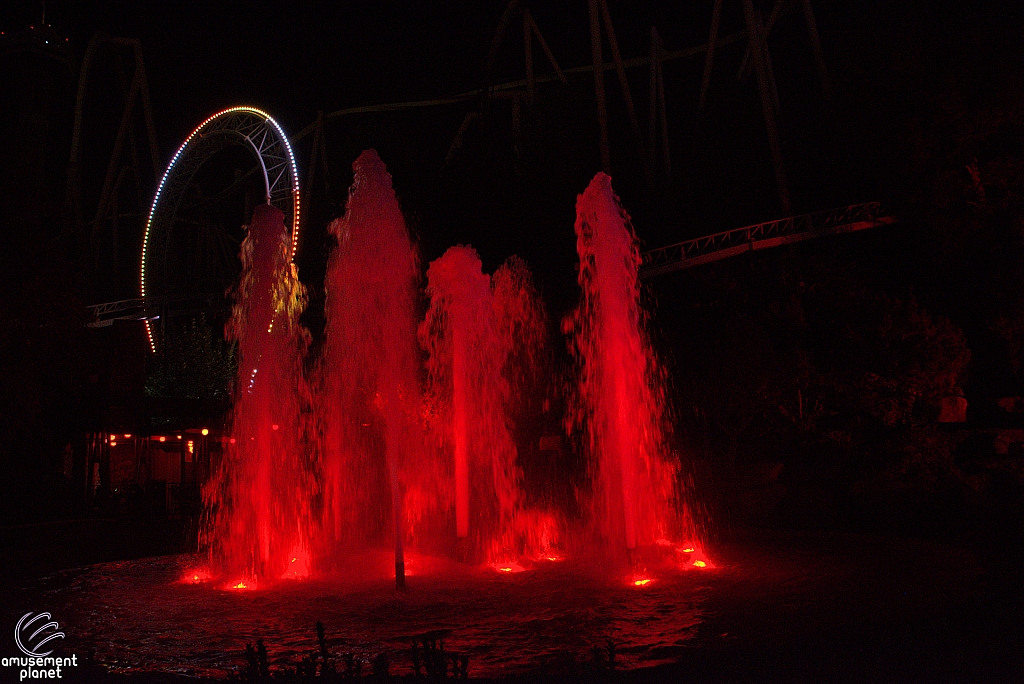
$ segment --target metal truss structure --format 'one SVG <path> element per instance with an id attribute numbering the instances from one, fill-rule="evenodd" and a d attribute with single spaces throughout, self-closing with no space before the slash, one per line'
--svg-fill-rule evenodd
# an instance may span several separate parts
<path id="1" fill-rule="evenodd" d="M 723 259 L 745 252 L 761 250 L 815 238 L 858 231 L 895 223 L 895 218 L 884 213 L 879 202 L 870 202 L 790 217 L 752 225 L 685 241 L 643 253 L 639 277 L 648 278 Z"/>
<path id="2" fill-rule="evenodd" d="M 148 322 L 181 315 L 196 315 L 213 311 L 230 311 L 231 303 L 224 294 L 196 294 L 192 295 L 138 298 L 107 302 L 86 307 L 92 318 L 87 327 L 98 328 L 113 325 L 115 321 L 144 321 Z"/>
<path id="3" fill-rule="evenodd" d="M 142 298 L 133 298 L 135 299 L 122 300 L 92 305 L 87 307 L 93 319 L 88 325 L 92 327 L 104 327 L 112 324 L 114 320 L 138 320 L 144 318 L 144 313 L 146 301 Z"/>

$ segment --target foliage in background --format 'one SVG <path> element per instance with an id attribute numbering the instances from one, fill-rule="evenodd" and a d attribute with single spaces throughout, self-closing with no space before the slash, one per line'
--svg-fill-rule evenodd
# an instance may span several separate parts
<path id="1" fill-rule="evenodd" d="M 933 497 L 961 480 L 953 459 L 959 440 L 936 423 L 942 400 L 955 395 L 966 380 L 971 354 L 963 332 L 948 319 L 928 312 L 911 293 L 887 288 L 856 261 L 833 254 L 843 246 L 838 241 L 820 248 L 822 253 L 781 253 L 726 262 L 687 273 L 672 285 L 672 296 L 681 296 L 690 310 L 672 320 L 660 319 L 673 352 L 679 416 L 688 422 L 682 431 L 715 462 L 720 476 L 742 490 L 744 477 L 770 471 L 760 464 L 778 463 L 791 501 L 812 490 L 827 509 L 864 492 Z"/>
<path id="2" fill-rule="evenodd" d="M 159 346 L 161 353 L 153 362 L 145 387 L 146 394 L 151 397 L 185 399 L 227 399 L 230 395 L 231 383 L 235 376 L 236 364 L 233 346 L 215 336 L 205 317 L 192 320 L 179 331 L 165 335 Z"/>

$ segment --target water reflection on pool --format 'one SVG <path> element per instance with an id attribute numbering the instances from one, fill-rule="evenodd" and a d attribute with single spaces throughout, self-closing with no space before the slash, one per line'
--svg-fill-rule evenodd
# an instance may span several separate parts
<path id="1" fill-rule="evenodd" d="M 409 592 L 397 593 L 387 576 L 388 558 L 382 553 L 354 558 L 346 573 L 232 591 L 244 579 L 207 576 L 200 559 L 186 555 L 100 565 L 73 572 L 69 583 L 53 596 L 66 625 L 73 625 L 76 641 L 95 652 L 96 661 L 113 671 L 151 670 L 222 677 L 242 667 L 245 643 L 264 638 L 273 667 L 294 663 L 316 647 L 315 622 L 324 621 L 332 653 L 352 653 L 367 662 L 381 652 L 389 652 L 395 674 L 412 671 L 407 651 L 414 635 L 440 629 L 452 631 L 445 644 L 447 651 L 469 655 L 470 676 L 495 676 L 591 659 L 591 650 L 613 638 L 620 667 L 635 667 L 673 660 L 697 631 L 710 577 L 706 571 L 675 571 L 656 578 L 602 575 L 573 561 L 538 562 L 524 572 L 502 572 L 491 567 L 473 568 L 438 559 L 410 556 Z"/>

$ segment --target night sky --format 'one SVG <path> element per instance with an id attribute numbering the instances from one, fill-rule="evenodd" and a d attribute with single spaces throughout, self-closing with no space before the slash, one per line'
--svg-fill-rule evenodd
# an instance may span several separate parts
<path id="1" fill-rule="evenodd" d="M 831 250 L 851 249 L 877 270 L 886 286 L 913 290 L 946 315 L 965 307 L 942 294 L 942 273 L 893 256 L 918 250 L 928 222 L 929 183 L 944 173 L 962 176 L 966 156 L 994 157 L 998 140 L 976 141 L 985 126 L 1012 119 L 1021 58 L 1019 8 L 1012 3 L 974 4 L 951 2 L 814 4 L 835 100 L 831 105 L 822 96 L 801 12 L 790 4 L 768 41 L 779 91 L 783 152 L 795 213 L 878 199 L 902 217 L 902 228 L 888 235 L 832 243 Z M 140 39 L 153 103 L 161 167 L 196 123 L 224 107 L 245 102 L 267 110 L 293 135 L 315 120 L 316 111 L 452 95 L 480 87 L 486 55 L 505 2 L 197 3 L 49 2 L 46 22 L 68 40 L 75 69 L 95 32 Z M 523 113 L 521 159 L 514 156 L 509 102 L 467 102 L 400 113 L 348 116 L 331 121 L 327 129 L 330 193 L 319 186 L 304 198 L 309 211 L 299 258 L 303 280 L 320 283 L 329 247 L 325 224 L 341 213 L 351 176 L 350 164 L 363 148 L 376 147 L 392 172 L 395 187 L 426 264 L 455 243 L 473 244 L 490 272 L 513 253 L 528 260 L 556 319 L 576 302 L 573 204 L 599 165 L 591 75 L 583 74 L 562 85 L 543 85 L 536 105 Z M 742 42 L 718 50 L 706 112 L 698 118 L 696 108 L 703 58 L 699 55 L 664 65 L 673 177 L 652 190 L 646 188 L 614 72 L 607 73 L 614 184 L 646 249 L 780 216 L 754 77 L 737 78 Z M 652 24 L 670 51 L 706 42 L 712 2 L 612 2 L 610 8 L 624 58 L 647 55 Z M 81 170 L 86 215 L 95 207 L 121 109 L 112 49 L 97 55 L 86 101 Z M 586 3 L 530 2 L 531 11 L 564 69 L 587 64 L 590 58 Z M 68 80 L 56 106 L 50 144 L 56 151 L 50 172 L 53 207 L 60 205 L 74 81 Z M 79 296 L 90 302 L 134 296 L 134 248 L 128 248 L 118 271 Z M 509 24 L 491 82 L 523 78 L 522 31 L 517 17 Z M 18 1 L 0 7 L 0 30 L 14 33 L 40 21 L 39 3 Z M 468 130 L 463 150 L 449 167 L 441 162 L 467 111 L 488 114 Z M 647 125 L 647 72 L 643 67 L 628 71 L 644 138 Z M 743 29 L 740 2 L 724 4 L 721 36 Z M 301 176 L 306 176 L 312 135 L 296 143 Z M 671 306 L 679 288 L 656 284 L 662 306 Z M 139 193 L 146 210 L 154 181 L 143 177 Z M 534 58 L 539 75 L 550 70 L 537 46 Z"/>
<path id="2" fill-rule="evenodd" d="M 451 95 L 480 87 L 486 53 L 505 2 L 198 3 L 56 2 L 47 5 L 47 23 L 69 40 L 76 65 L 90 37 L 98 31 L 141 40 L 155 113 L 160 150 L 166 158 L 198 121 L 223 107 L 245 102 L 267 109 L 292 135 L 313 121 L 318 110 Z M 800 12 L 795 10 L 779 21 L 770 42 L 782 105 L 783 139 L 796 211 L 807 211 L 864 200 L 903 201 L 907 194 L 905 169 L 894 168 L 909 161 L 905 122 L 928 118 L 938 105 L 936 93 L 953 81 L 966 98 L 1020 57 L 1011 52 L 1016 15 L 1009 2 L 976 8 L 967 3 L 903 3 L 897 8 L 881 3 L 819 3 L 815 11 L 837 99 L 836 111 L 824 108 Z M 675 175 L 672 189 L 651 195 L 643 191 L 613 72 L 606 76 L 613 127 L 613 177 L 648 246 L 778 216 L 753 77 L 741 83 L 734 77 L 743 46 L 732 45 L 719 51 L 706 120 L 694 121 L 702 58 L 688 58 L 665 66 Z M 558 173 L 524 173 L 514 198 L 506 191 L 507 169 L 494 170 L 487 179 L 470 167 L 463 178 L 438 186 L 437 167 L 464 114 L 474 103 L 420 111 L 408 117 L 366 117 L 330 124 L 335 194 L 320 219 L 339 213 L 350 162 L 363 144 L 375 144 L 391 168 L 406 211 L 439 235 L 436 246 L 423 234 L 428 258 L 453 241 L 487 242 L 489 214 L 529 202 L 542 208 L 537 212 L 567 211 L 595 168 L 596 131 L 591 113 L 580 112 L 592 99 L 592 80 L 586 75 L 573 80 L 571 111 L 541 108 L 541 132 L 577 130 L 583 150 L 566 145 Z M 712 3 L 651 1 L 610 4 L 624 57 L 647 55 L 649 27 L 656 25 L 669 51 L 705 42 Z M 534 2 L 530 9 L 564 69 L 590 62 L 586 3 Z M 523 77 L 521 26 L 514 20 L 496 62 L 494 82 Z M 85 128 L 100 140 L 113 134 L 119 104 L 100 95 L 87 104 L 95 116 Z M 16 31 L 39 21 L 40 3 L 17 1 L 0 8 L 0 30 Z M 646 136 L 646 71 L 630 70 L 641 126 Z M 543 252 L 548 244 L 497 243 L 484 262 L 501 261 L 500 250 Z M 743 28 L 739 2 L 725 4 L 722 35 Z M 109 56 L 97 60 L 95 92 L 102 93 L 111 69 Z M 476 210 L 457 206 L 483 190 L 496 200 Z M 101 141 L 88 161 L 100 176 L 106 161 Z M 299 146 L 300 167 L 309 159 L 309 138 Z M 539 48 L 535 48 L 538 72 L 549 71 Z M 518 207 L 520 223 L 536 218 Z"/>
<path id="3" fill-rule="evenodd" d="M 352 106 L 441 97 L 480 87 L 486 54 L 505 3 L 442 2 L 434 3 L 360 2 L 292 5 L 288 3 L 48 3 L 47 20 L 58 34 L 68 36 L 76 63 L 96 31 L 141 40 L 154 109 L 160 150 L 166 158 L 196 124 L 211 113 L 241 102 L 263 107 L 293 135 L 313 121 L 319 108 L 329 112 Z M 509 105 L 498 102 L 481 141 L 451 170 L 438 167 L 466 111 L 479 108 L 477 101 L 416 111 L 407 114 L 348 117 L 328 125 L 333 195 L 314 210 L 308 229 L 322 234 L 326 220 L 339 214 L 350 177 L 349 165 L 362 148 L 374 145 L 392 170 L 397 191 L 429 261 L 454 242 L 477 245 L 489 271 L 511 253 L 520 253 L 559 294 L 573 283 L 572 204 L 598 166 L 592 78 L 583 73 L 566 89 L 549 85 L 540 90 L 540 103 L 523 119 L 526 153 L 518 174 L 512 171 Z M 719 51 L 707 111 L 700 123 L 694 119 L 702 56 L 671 62 L 665 72 L 674 173 L 673 184 L 650 193 L 644 185 L 614 72 L 606 75 L 612 130 L 613 177 L 647 247 L 779 216 L 753 77 L 740 82 L 734 77 L 743 47 L 735 44 Z M 853 150 L 862 148 L 861 130 L 850 130 L 825 111 L 800 11 L 791 11 L 773 32 L 775 70 L 783 103 L 791 190 L 798 212 L 880 198 L 888 189 Z M 657 26 L 668 51 L 706 42 L 711 3 L 646 2 L 610 3 L 623 57 L 648 55 L 649 26 Z M 98 56 L 86 106 L 85 176 L 102 177 L 121 105 L 112 80 L 112 51 Z M 586 3 L 531 3 L 532 13 L 564 69 L 590 63 Z M 853 9 L 821 4 L 818 21 L 838 92 L 849 78 L 836 54 L 849 49 L 871 54 L 875 47 L 844 44 L 881 19 L 882 6 Z M 523 78 L 521 26 L 517 17 L 510 25 L 495 65 L 494 82 Z M 0 9 L 0 28 L 14 31 L 38 20 L 38 3 L 17 2 Z M 647 125 L 647 72 L 641 67 L 628 72 L 644 138 Z M 312 240 L 303 245 L 303 268 L 318 280 L 325 246 Z M 726 3 L 721 35 L 743 29 L 739 3 Z M 299 164 L 305 174 L 310 136 L 298 144 Z M 538 74 L 551 71 L 538 46 L 534 46 Z"/>
<path id="4" fill-rule="evenodd" d="M 801 11 L 790 4 L 768 39 L 779 93 L 783 155 L 796 214 L 876 199 L 900 217 L 899 228 L 813 245 L 808 252 L 859 265 L 882 288 L 903 298 L 911 293 L 935 312 L 952 318 L 985 346 L 993 342 L 970 299 L 1005 302 L 1007 285 L 990 282 L 991 259 L 1012 259 L 996 237 L 963 247 L 933 226 L 937 215 L 949 216 L 943 183 L 968 184 L 965 166 L 975 158 L 1010 212 L 999 220 L 1013 222 L 1012 160 L 1021 65 L 1020 8 L 1012 3 L 975 4 L 954 2 L 814 3 L 835 100 L 829 104 L 822 95 Z M 46 4 L 47 23 L 69 42 L 72 67 L 77 69 L 89 40 L 97 32 L 140 40 L 154 109 L 161 167 L 196 123 L 224 107 L 244 103 L 264 108 L 293 136 L 315 120 L 317 111 L 454 95 L 481 87 L 486 56 L 505 2 L 192 3 L 52 2 Z M 304 188 L 305 222 L 298 260 L 315 318 L 330 241 L 325 224 L 342 213 L 354 158 L 366 147 L 376 147 L 388 168 L 425 265 L 453 244 L 473 244 L 489 272 L 514 253 L 528 261 L 552 315 L 552 332 L 576 301 L 574 198 L 599 168 L 592 76 L 581 73 L 567 86 L 544 84 L 533 107 L 523 107 L 520 157 L 515 156 L 509 101 L 470 101 L 397 113 L 356 115 L 333 119 L 326 128 L 331 187 Z M 664 70 L 673 176 L 647 188 L 614 71 L 607 74 L 613 180 L 645 249 L 781 216 L 754 76 L 736 78 L 744 47 L 742 41 L 718 50 L 705 113 L 696 115 L 703 55 L 666 63 Z M 623 57 L 648 55 L 650 26 L 656 26 L 669 52 L 706 42 L 712 2 L 609 2 Z M 81 161 L 84 213 L 92 217 L 123 105 L 112 48 L 97 53 L 85 105 Z M 563 69 L 591 62 L 586 2 L 571 3 L 533 2 L 529 7 Z M 63 222 L 64 173 L 76 81 L 67 73 L 51 112 L 48 229 L 56 236 Z M 650 285 L 663 327 L 683 327 L 692 296 L 691 283 L 712 288 L 717 269 L 698 269 L 695 274 L 664 277 Z M 76 293 L 88 303 L 135 296 L 141 227 L 122 241 L 121 263 Z M 522 27 L 517 16 L 508 26 L 491 82 L 523 78 Z M 0 30 L 14 33 L 40 21 L 40 4 L 18 1 L 0 7 Z M 628 70 L 642 134 L 647 136 L 647 69 Z M 482 112 L 450 166 L 442 162 L 466 112 Z M 740 2 L 726 2 L 720 36 L 744 28 Z M 310 134 L 296 144 L 300 175 L 305 181 L 313 138 Z M 155 180 L 143 169 L 137 211 L 147 211 Z M 237 235 L 245 218 L 237 207 L 225 223 Z M 951 274 L 978 287 L 972 292 L 947 286 Z M 533 52 L 538 75 L 551 72 L 538 46 Z M 999 363 L 974 378 L 1000 376 Z M 942 259 L 951 249 L 963 257 L 955 264 Z M 230 163 L 215 171 L 230 179 Z M 767 14 L 771 3 L 754 3 Z"/>

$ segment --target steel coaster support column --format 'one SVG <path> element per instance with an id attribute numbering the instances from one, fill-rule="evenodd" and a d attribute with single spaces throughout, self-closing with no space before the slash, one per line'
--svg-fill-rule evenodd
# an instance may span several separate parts
<path id="1" fill-rule="evenodd" d="M 99 233 L 112 192 L 122 151 L 131 126 L 131 120 L 134 107 L 140 88 L 140 73 L 136 71 L 131 84 L 116 137 L 112 154 L 106 172 L 99 202 L 90 234 L 90 243 L 93 249 L 94 267 L 98 267 L 99 249 Z"/>
<path id="2" fill-rule="evenodd" d="M 655 143 L 656 131 L 658 71 L 660 67 L 660 38 L 655 27 L 651 25 L 650 36 L 649 98 L 648 141 L 648 163 L 653 168 L 656 162 L 656 152 Z"/>
<path id="3" fill-rule="evenodd" d="M 660 129 L 661 133 L 662 152 L 663 172 L 667 183 L 671 183 L 672 174 L 669 145 L 668 127 L 666 103 L 661 56 L 664 50 L 660 37 L 655 29 L 654 36 L 657 40 L 658 55 L 657 72 L 656 76 L 657 86 L 657 97 L 661 123 Z"/>
<path id="4" fill-rule="evenodd" d="M 142 180 L 140 169 L 138 147 L 134 125 L 128 128 L 129 139 L 130 161 L 134 176 L 137 202 L 139 207 L 143 207 L 146 203 L 142 195 Z M 116 57 L 116 62 L 122 96 L 126 101 L 130 86 L 124 70 L 124 60 L 118 51 Z M 112 200 L 113 208 L 111 216 L 115 223 L 115 231 L 118 212 L 118 195 L 124 174 L 127 167 L 122 167 L 113 191 Z M 117 263 L 116 257 L 113 263 Z"/>
<path id="5" fill-rule="evenodd" d="M 526 77 L 527 83 L 527 99 L 528 103 L 533 104 L 535 97 L 535 84 L 533 66 L 533 50 L 532 31 L 530 23 L 530 15 L 529 8 L 524 8 L 523 13 L 523 33 Z"/>
<path id="6" fill-rule="evenodd" d="M 706 104 L 706 96 L 709 88 L 715 49 L 718 38 L 718 34 L 720 22 L 722 5 L 723 0 L 715 0 L 714 4 L 702 78 L 701 88 L 698 101 L 697 116 L 699 117 Z"/>
<path id="7" fill-rule="evenodd" d="M 509 0 L 504 10 L 501 18 L 492 39 L 484 66 L 484 76 L 482 86 L 482 91 L 486 92 L 490 91 L 494 64 L 498 52 L 501 46 L 507 26 L 512 19 L 522 0 Z"/>
<path id="8" fill-rule="evenodd" d="M 768 32 L 764 27 L 761 20 L 761 16 L 759 12 L 755 12 L 755 19 L 757 23 L 757 32 L 760 39 L 759 44 L 761 50 L 763 62 L 768 78 L 769 90 L 777 119 L 777 124 L 782 127 L 781 109 L 773 66 L 768 48 L 767 41 Z"/>
<path id="9" fill-rule="evenodd" d="M 821 85 L 824 95 L 828 101 L 832 102 L 832 95 L 827 71 L 824 60 L 823 52 L 812 7 L 809 0 L 801 0 L 804 15 L 808 33 L 815 59 Z"/>
<path id="10" fill-rule="evenodd" d="M 527 8 L 524 11 L 524 16 L 528 21 L 529 25 L 541 48 L 555 72 L 556 76 L 564 85 L 569 84 L 567 80 L 538 26 Z"/>
<path id="11" fill-rule="evenodd" d="M 597 112 L 599 128 L 599 147 L 602 171 L 607 174 L 611 174 L 607 115 L 601 37 L 600 31 L 599 0 L 588 0 L 591 47 L 593 66 L 595 95 L 597 104 Z"/>
<path id="12" fill-rule="evenodd" d="M 446 167 L 453 161 L 455 156 L 461 148 L 463 139 L 471 123 L 479 117 L 479 112 L 471 111 L 466 113 L 462 122 L 454 137 L 442 163 L 442 167 Z"/>
<path id="13" fill-rule="evenodd" d="M 652 168 L 644 151 L 644 145 L 626 74 L 610 14 L 606 0 L 599 0 L 601 13 L 615 66 L 622 94 L 624 98 L 635 142 L 639 150 L 645 176 L 648 187 L 652 187 L 654 181 Z"/>
<path id="14" fill-rule="evenodd" d="M 785 0 L 776 0 L 772 10 L 761 31 L 763 41 L 766 43 L 775 23 L 781 14 Z M 749 45 L 746 49 L 739 69 L 737 73 L 737 80 L 745 80 L 749 75 L 751 63 L 750 62 L 750 50 Z"/>
<path id="15" fill-rule="evenodd" d="M 763 51 L 761 47 L 760 23 L 754 9 L 752 0 L 742 0 L 743 10 L 749 38 L 750 50 L 758 83 L 758 90 L 765 122 L 781 209 L 785 213 L 792 213 L 791 205 L 777 125 L 775 108 L 771 95 L 771 87 Z"/>
<path id="16" fill-rule="evenodd" d="M 662 69 L 662 57 L 664 50 L 661 39 L 656 27 L 651 26 L 651 36 L 649 98 L 648 162 L 652 171 L 656 167 L 658 122 L 660 116 L 660 127 L 663 167 L 663 171 L 666 182 L 671 182 L 671 166 L 668 139 L 667 117 Z"/>
<path id="17" fill-rule="evenodd" d="M 323 110 L 318 110 L 310 159 L 305 186 L 311 198 L 312 189 L 316 174 L 318 160 L 322 169 L 325 192 L 329 195 L 330 190 L 325 135 L 325 118 Z"/>
<path id="18" fill-rule="evenodd" d="M 125 108 L 117 136 L 120 143 L 116 144 L 108 168 L 100 203 L 96 215 L 100 220 L 106 216 L 105 207 L 113 190 L 114 168 L 117 164 L 124 141 L 126 118 L 128 122 L 127 134 L 134 138 L 134 131 L 131 127 L 131 116 L 136 100 L 141 101 L 148 140 L 148 144 L 155 181 L 161 177 L 161 161 L 158 149 L 152 110 L 141 47 L 138 39 L 115 38 L 103 33 L 97 33 L 89 41 L 79 73 L 73 124 L 71 149 L 69 157 L 66 200 L 75 222 L 76 242 L 81 241 L 82 246 L 86 247 L 95 240 L 93 235 L 86 236 L 86 225 L 83 214 L 79 172 L 79 154 L 81 147 L 81 137 L 83 113 L 88 81 L 96 51 L 104 43 L 111 43 L 116 47 L 128 47 L 132 49 L 135 65 L 135 69 L 130 89 L 125 99 Z M 97 230 L 94 223 L 93 233 Z"/>

